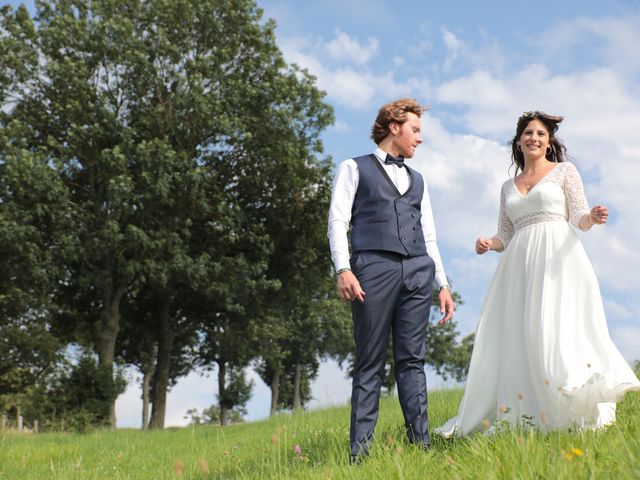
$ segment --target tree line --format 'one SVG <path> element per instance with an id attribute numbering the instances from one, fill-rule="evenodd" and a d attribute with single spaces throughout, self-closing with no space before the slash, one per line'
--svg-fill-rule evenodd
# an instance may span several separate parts
<path id="1" fill-rule="evenodd" d="M 179 378 L 198 368 L 216 371 L 218 395 L 216 408 L 207 414 L 222 424 L 240 416 L 253 388 L 245 374 L 251 365 L 272 390 L 271 411 L 302 408 L 310 398 L 310 385 L 324 356 L 349 363 L 353 349 L 349 309 L 338 301 L 326 237 L 326 223 L 332 176 L 332 159 L 324 155 L 320 135 L 333 121 L 333 112 L 309 72 L 285 62 L 275 42 L 274 21 L 264 19 L 254 0 L 40 0 L 33 15 L 24 7 L 1 7 L 0 18 L 0 411 L 40 419 L 40 429 L 115 425 L 115 399 L 125 389 L 124 366 L 135 366 L 142 376 L 142 427 L 163 428 L 167 393 Z M 472 339 L 456 342 L 455 322 L 442 329 L 429 329 L 428 360 L 439 372 L 464 378 Z M 391 372 L 386 386 L 394 388 Z"/>

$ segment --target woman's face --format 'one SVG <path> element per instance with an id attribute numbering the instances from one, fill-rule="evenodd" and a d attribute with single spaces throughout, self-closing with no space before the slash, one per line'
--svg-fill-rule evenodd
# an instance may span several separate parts
<path id="1" fill-rule="evenodd" d="M 528 123 L 520 137 L 518 143 L 525 157 L 535 158 L 544 157 L 546 156 L 547 149 L 550 145 L 550 138 L 549 133 L 544 123 L 537 119 L 533 119 Z"/>

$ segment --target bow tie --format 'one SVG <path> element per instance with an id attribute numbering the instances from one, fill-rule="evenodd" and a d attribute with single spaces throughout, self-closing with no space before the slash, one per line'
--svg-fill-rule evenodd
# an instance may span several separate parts
<path id="1" fill-rule="evenodd" d="M 398 166 L 399 167 L 404 167 L 404 157 L 395 157 L 390 154 L 387 153 L 386 158 L 384 163 L 387 164 L 394 164 Z"/>

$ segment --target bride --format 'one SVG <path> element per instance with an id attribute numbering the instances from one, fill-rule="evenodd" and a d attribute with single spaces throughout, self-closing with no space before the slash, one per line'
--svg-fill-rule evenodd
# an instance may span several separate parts
<path id="1" fill-rule="evenodd" d="M 597 279 L 580 240 L 569 224 L 586 231 L 607 221 L 608 209 L 598 205 L 589 210 L 580 176 L 573 164 L 565 160 L 565 147 L 555 134 L 563 118 L 536 111 L 524 113 L 518 120 L 516 133 L 512 141 L 512 157 L 516 167 L 516 177 L 502 184 L 498 232 L 492 239 L 478 238 L 475 250 L 480 256 L 490 250 L 504 252 L 488 291 L 475 335 L 475 342 L 465 390 L 457 415 L 435 431 L 445 437 L 468 434 L 505 424 L 549 430 L 571 427 L 595 428 L 615 422 L 615 405 L 628 390 L 640 390 L 640 383 L 609 337 Z"/>

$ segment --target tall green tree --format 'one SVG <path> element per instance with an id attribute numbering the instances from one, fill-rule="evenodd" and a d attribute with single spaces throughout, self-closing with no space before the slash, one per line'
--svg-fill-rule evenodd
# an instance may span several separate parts
<path id="1" fill-rule="evenodd" d="M 42 154 L 61 180 L 67 200 L 63 216 L 71 222 L 70 247 L 62 260 L 66 276 L 55 297 L 60 305 L 58 335 L 94 347 L 101 365 L 112 368 L 117 359 L 117 340 L 123 327 L 122 303 L 128 294 L 149 283 L 168 306 L 159 304 L 157 320 L 160 334 L 156 374 L 160 391 L 170 368 L 169 356 L 177 318 L 193 318 L 209 332 L 228 332 L 264 286 L 274 284 L 264 275 L 272 247 L 264 225 L 274 194 L 291 185 L 282 182 L 314 159 L 321 149 L 318 133 L 332 121 L 331 109 L 324 104 L 311 76 L 295 67 L 286 65 L 275 43 L 273 22 L 262 20 L 262 13 L 251 0 L 118 1 L 114 0 L 44 0 L 37 2 L 35 20 L 23 9 L 2 9 L 2 63 L 0 74 L 5 122 L 21 122 L 27 148 Z M 203 356 L 218 359 L 228 372 L 247 363 L 246 346 L 232 350 L 220 341 L 228 353 Z M 209 312 L 180 306 L 185 289 L 203 300 Z M 110 424 L 115 425 L 113 404 Z M 224 283 L 237 282 L 229 289 Z"/>
<path id="2" fill-rule="evenodd" d="M 156 290 L 144 288 L 127 297 L 123 306 L 123 324 L 117 345 L 118 354 L 126 364 L 135 366 L 142 375 L 141 385 L 142 389 L 142 428 L 164 428 L 167 393 L 176 383 L 179 378 L 189 373 L 197 364 L 196 348 L 198 340 L 197 325 L 179 311 L 172 311 L 171 297 L 159 298 Z"/>
<path id="3" fill-rule="evenodd" d="M 28 147 L 46 155 L 64 183 L 68 200 L 65 216 L 72 220 L 74 255 L 65 259 L 69 275 L 65 286 L 68 293 L 69 315 L 63 315 L 61 320 L 67 322 L 72 314 L 85 325 L 74 325 L 74 333 L 83 332 L 85 340 L 93 344 L 101 365 L 111 369 L 115 358 L 115 345 L 120 325 L 120 302 L 140 268 L 137 262 L 144 236 L 138 227 L 130 222 L 136 207 L 130 196 L 137 176 L 130 166 L 139 148 L 128 118 L 126 87 L 117 84 L 127 72 L 121 54 L 129 52 L 126 26 L 119 20 L 110 25 L 102 20 L 104 3 L 59 1 L 37 3 L 37 23 L 27 16 L 25 8 L 19 8 L 15 15 L 5 11 L 4 22 L 11 25 L 9 40 L 28 38 L 23 62 L 9 64 L 3 74 L 15 80 L 8 89 L 14 96 L 10 119 L 25 124 Z M 112 404 L 111 423 L 115 425 L 115 411 Z"/>
<path id="4" fill-rule="evenodd" d="M 0 410 L 11 408 L 19 409 L 25 393 L 35 387 L 38 382 L 59 360 L 64 345 L 52 334 L 50 318 L 52 306 L 50 293 L 60 279 L 60 272 L 56 267 L 56 257 L 64 247 L 65 221 L 60 208 L 64 201 L 64 190 L 48 163 L 46 158 L 30 151 L 11 137 L 20 139 L 21 125 L 5 125 L 0 131 Z"/>
<path id="5" fill-rule="evenodd" d="M 300 221 L 295 215 L 316 200 L 323 202 L 324 177 L 318 173 L 326 170 L 327 161 L 318 161 L 317 156 L 323 150 L 318 135 L 333 119 L 332 111 L 322 100 L 323 94 L 316 89 L 314 79 L 298 67 L 285 65 L 275 43 L 272 23 L 268 22 L 265 32 L 269 39 L 255 55 L 254 71 L 247 73 L 252 92 L 245 92 L 252 102 L 236 102 L 235 113 L 247 132 L 243 137 L 231 138 L 225 144 L 212 146 L 210 161 L 215 161 L 229 193 L 242 216 L 236 215 L 242 222 L 234 234 L 234 245 L 248 241 L 240 239 L 249 232 L 254 252 L 258 246 L 267 253 L 260 262 L 255 257 L 249 264 L 256 280 L 248 283 L 246 273 L 239 275 L 245 268 L 241 263 L 234 270 L 227 270 L 229 281 L 225 290 L 227 302 L 212 304 L 207 329 L 209 339 L 204 357 L 217 364 L 220 398 L 224 396 L 226 369 L 246 366 L 256 353 L 269 350 L 271 356 L 279 356 L 282 351 L 275 333 L 283 329 L 283 318 L 272 303 L 305 272 L 302 264 L 297 277 L 286 278 L 274 271 L 274 264 L 299 259 L 288 252 L 305 243 L 307 234 L 315 235 L 317 225 L 314 221 L 299 229 Z M 284 242 L 283 230 L 294 232 Z M 221 418 L 225 419 L 225 406 L 220 404 Z M 235 258 L 247 258 L 247 248 L 243 248 L 244 254 Z M 314 198 L 309 191 L 323 191 Z M 263 278 L 261 282 L 255 275 L 259 271 Z M 233 287 L 239 281 L 243 288 Z M 270 344 L 272 348 L 262 348 Z"/>
<path id="6" fill-rule="evenodd" d="M 310 159 L 304 162 L 282 162 L 287 168 L 275 172 L 284 188 L 273 192 L 262 209 L 268 234 L 272 240 L 274 252 L 270 259 L 267 275 L 277 280 L 282 287 L 276 292 L 270 293 L 265 302 L 265 314 L 261 322 L 259 375 L 271 389 L 271 414 L 282 408 L 301 408 L 303 403 L 302 387 L 310 382 L 317 372 L 320 357 L 323 353 L 322 344 L 328 312 L 326 308 L 327 292 L 334 288 L 330 270 L 330 258 L 326 243 L 326 218 L 331 194 L 330 159 L 319 161 Z M 298 156 L 304 155 L 304 144 L 293 143 L 299 150 Z"/>
<path id="7" fill-rule="evenodd" d="M 51 290 L 60 277 L 55 260 L 64 246 L 65 233 L 68 226 L 64 214 L 65 188 L 51 167 L 47 156 L 33 150 L 26 139 L 30 134 L 28 125 L 12 117 L 11 112 L 20 97 L 20 87 L 28 76 L 22 65 L 34 62 L 33 51 L 29 48 L 35 32 L 29 27 L 28 14 L 23 7 L 12 16 L 10 7 L 1 7 L 0 12 L 0 130 L 0 410 L 12 407 L 19 408 L 20 399 L 58 360 L 62 345 L 50 330 Z"/>

